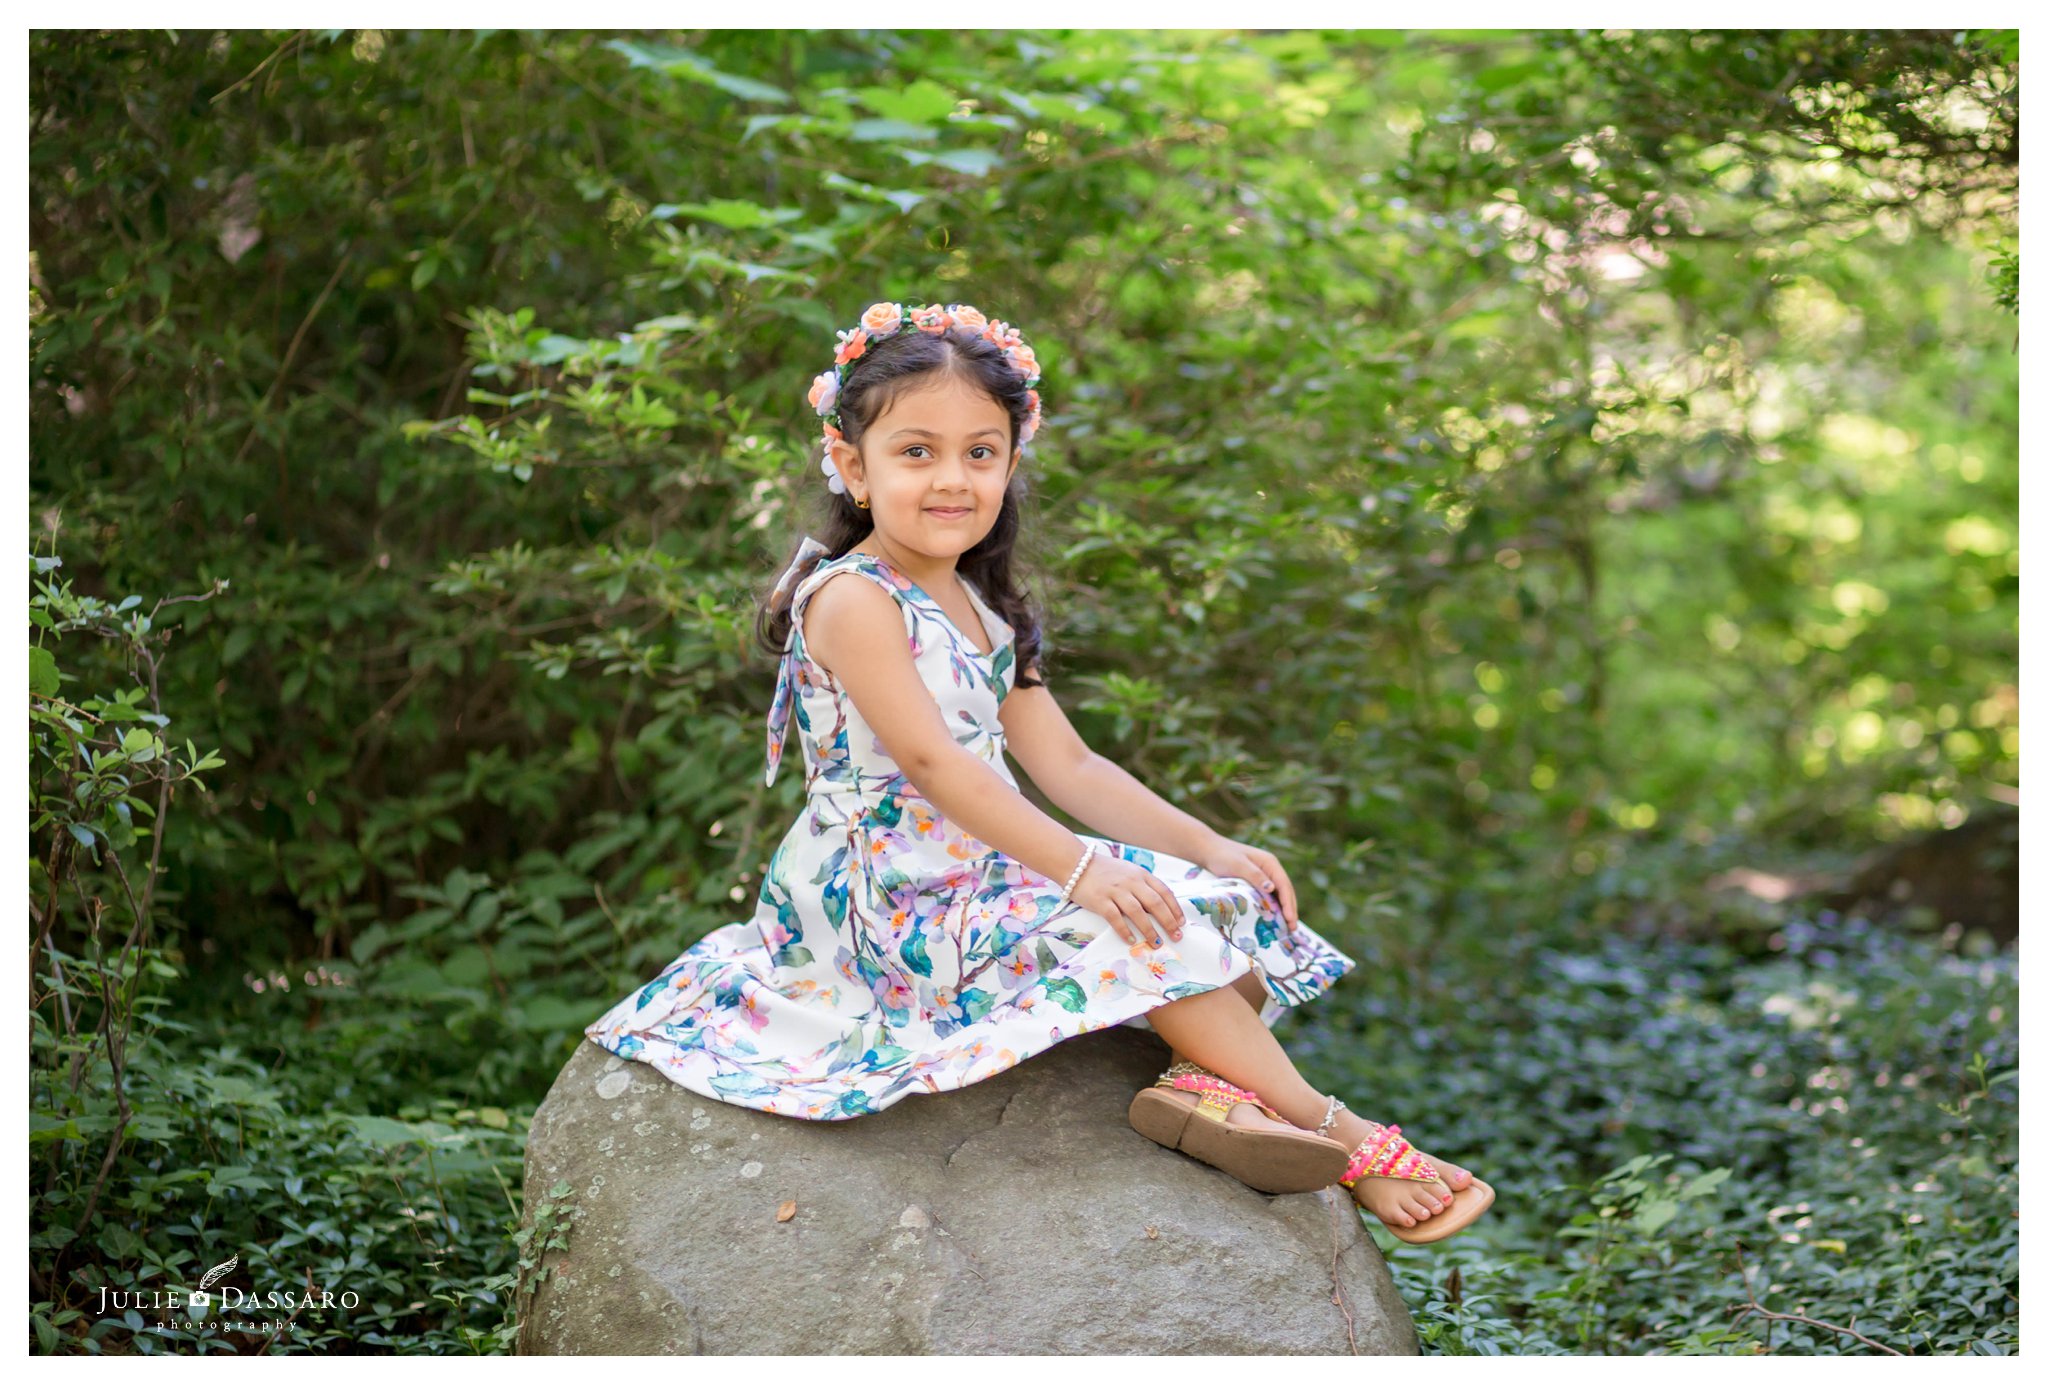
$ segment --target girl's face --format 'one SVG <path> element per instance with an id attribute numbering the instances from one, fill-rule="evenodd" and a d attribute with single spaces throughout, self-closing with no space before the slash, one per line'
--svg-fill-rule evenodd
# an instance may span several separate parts
<path id="1" fill-rule="evenodd" d="M 1003 407 L 960 376 L 943 375 L 926 385 L 907 389 L 869 426 L 858 449 L 843 440 L 832 443 L 835 464 L 852 498 L 868 500 L 874 527 L 882 540 L 902 550 L 938 559 L 954 558 L 973 548 L 994 527 L 1008 483 L 1021 454 L 1010 447 L 1010 417 Z"/>

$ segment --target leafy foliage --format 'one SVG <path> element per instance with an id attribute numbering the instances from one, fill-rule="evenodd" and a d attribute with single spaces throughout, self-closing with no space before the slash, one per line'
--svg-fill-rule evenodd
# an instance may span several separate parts
<path id="1" fill-rule="evenodd" d="M 1650 998 L 1762 1006 L 1758 933 L 1792 926 L 1698 885 L 1731 862 L 1783 869 L 1962 820 L 2017 784 L 2016 34 L 2012 31 L 690 31 L 43 31 L 30 36 L 32 676 L 32 1320 L 39 1350 L 502 1351 L 565 1219 L 513 1240 L 520 1126 L 596 1007 L 747 907 L 797 792 L 758 786 L 768 673 L 749 653 L 755 598 L 818 499 L 805 390 L 834 329 L 875 299 L 981 301 L 1028 329 L 1052 381 L 1029 499 L 1034 591 L 1050 615 L 1048 677 L 1086 739 L 1175 802 L 1282 855 L 1317 926 L 1375 964 L 1313 1030 L 1332 1081 L 1368 1036 L 1378 1074 L 1404 1046 L 1497 1105 L 1562 1095 L 1559 1193 L 1458 1254 L 1467 1298 L 1411 1284 L 1435 1350 L 1740 1350 L 1768 1323 L 1812 1351 L 1855 1340 L 1719 1310 L 1736 1281 L 1686 1236 L 1732 1206 L 1813 1204 L 1832 1176 L 1879 1205 L 1877 1164 L 1714 1076 L 1721 1057 L 1786 1075 L 1823 1058 L 1806 1029 L 1719 1035 Z M 1861 1270 L 1738 1214 L 1780 1283 L 1826 1318 L 1916 1285 L 1871 1335 L 1913 1352 L 2011 1346 L 1998 1228 L 1942 1242 L 1836 1208 Z M 355 1288 L 364 1305 L 272 1333 L 163 1335 L 95 1308 L 101 1287 L 191 1285 L 235 1254 L 234 1282 Z M 1979 1033 L 1885 993 L 1856 1063 L 1919 1046 L 1956 1103 L 1969 1054 L 2016 1073 L 1982 991 L 1957 991 Z M 1600 1004 L 1609 1047 L 1663 1043 L 1672 1086 L 1614 1130 L 1574 966 L 1636 976 Z M 1863 942 L 1802 980 L 1866 993 L 1883 965 L 1948 974 Z M 1703 1121 L 1702 1092 L 1797 1147 L 1778 1168 Z M 1528 1143 L 1430 1119 L 1441 1148 L 1520 1171 Z M 1440 998 L 1521 987 L 1497 1038 Z M 1966 1106 L 1995 1171 L 2007 1088 L 1984 1084 Z M 1469 1294 L 1559 1291 L 1498 1318 Z"/>
<path id="2" fill-rule="evenodd" d="M 1867 1353 L 1872 1347 L 1826 1328 L 1741 1313 L 1747 1304 L 1851 1329 L 1906 1355 L 2017 1351 L 2018 990 L 2016 956 L 1877 928 L 1860 919 L 1790 917 L 1752 948 L 1611 935 L 1597 949 L 1562 951 L 1517 932 L 1493 967 L 1451 976 L 1430 990 L 1341 986 L 1281 1036 L 1314 1082 L 1494 1184 L 1498 1197 L 1482 1224 L 1435 1247 L 1410 1248 L 1377 1231 L 1429 1350 L 1460 1354 Z"/>

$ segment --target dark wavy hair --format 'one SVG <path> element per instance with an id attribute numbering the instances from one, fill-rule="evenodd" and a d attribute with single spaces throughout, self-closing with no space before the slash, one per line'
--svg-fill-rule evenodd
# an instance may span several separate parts
<path id="1" fill-rule="evenodd" d="M 856 447 L 877 418 L 905 392 L 948 375 L 968 381 L 1005 409 L 1010 418 L 1010 449 L 1030 411 L 1026 386 L 997 346 L 973 329 L 955 326 L 940 332 L 908 331 L 871 343 L 840 387 L 837 403 L 843 437 Z M 1042 622 L 1014 567 L 1030 473 L 1027 456 L 1013 473 L 991 532 L 958 559 L 957 569 L 1015 631 L 1015 687 L 1045 686 L 1025 672 L 1042 658 Z M 790 597 L 815 564 L 842 556 L 874 530 L 870 512 L 856 505 L 850 494 L 837 494 L 820 485 L 815 513 L 803 529 L 828 547 L 794 575 L 786 591 L 777 597 L 773 589 L 801 543 L 793 547 L 759 591 L 756 634 L 762 648 L 779 659 L 791 628 Z M 814 463 L 806 473 L 823 480 Z"/>

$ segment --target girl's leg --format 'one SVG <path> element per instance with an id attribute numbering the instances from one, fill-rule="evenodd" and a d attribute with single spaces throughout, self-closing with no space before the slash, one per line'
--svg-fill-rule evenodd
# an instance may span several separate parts
<path id="1" fill-rule="evenodd" d="M 1263 984 L 1254 972 L 1248 971 L 1229 985 L 1240 993 L 1256 1014 L 1263 1008 L 1267 994 Z M 1186 1059 L 1187 1056 L 1174 1047 L 1172 1057 L 1176 1060 Z"/>
<path id="2" fill-rule="evenodd" d="M 1240 986 L 1232 984 L 1163 1005 L 1145 1013 L 1147 1022 L 1179 1054 L 1241 1086 L 1251 1089 L 1296 1127 L 1312 1130 L 1322 1121 L 1328 1100 L 1303 1079 Z M 1354 1192 L 1375 1215 L 1392 1224 L 1413 1225 L 1450 1202 L 1452 1192 L 1441 1180 L 1425 1182 L 1376 1178 L 1362 1179 Z M 1339 1112 L 1331 1137 L 1352 1148 L 1371 1132 L 1366 1122 L 1347 1109 Z M 1255 977 L 1248 977 L 1252 987 L 1263 993 Z"/>

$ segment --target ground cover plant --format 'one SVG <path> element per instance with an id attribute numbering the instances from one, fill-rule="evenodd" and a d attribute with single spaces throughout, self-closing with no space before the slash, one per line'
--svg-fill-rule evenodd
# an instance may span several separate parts
<path id="1" fill-rule="evenodd" d="M 597 1006 L 747 908 L 800 789 L 759 784 L 770 671 L 751 644 L 754 599 L 794 548 L 820 492 L 804 391 L 829 333 L 876 299 L 999 302 L 1041 350 L 1052 411 L 1030 473 L 1031 590 L 1051 616 L 1046 668 L 1083 736 L 1178 804 L 1282 857 L 1317 925 L 1362 971 L 1293 1025 L 1319 1075 L 1485 1171 L 1503 1195 L 1487 1229 L 1430 1252 L 1385 1245 L 1430 1352 L 1988 1353 L 2016 1349 L 2015 962 L 1976 931 L 1755 897 L 1710 881 L 1823 882 L 1908 843 L 1939 844 L 2017 803 L 2017 40 L 2012 31 L 1132 32 L 53 30 L 30 35 L 30 1323 L 38 1352 L 500 1352 L 574 1222 L 574 1189 L 522 1205 L 525 1122 Z M 193 1290 L 213 1275 L 204 1320 L 157 1333 L 155 1307 L 104 1296 Z"/>

